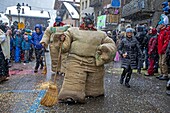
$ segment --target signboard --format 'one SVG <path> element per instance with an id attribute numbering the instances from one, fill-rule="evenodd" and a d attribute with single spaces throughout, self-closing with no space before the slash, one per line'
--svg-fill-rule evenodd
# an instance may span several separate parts
<path id="1" fill-rule="evenodd" d="M 18 29 L 24 29 L 25 27 L 24 23 L 22 22 L 20 23 L 18 23 Z"/>
<path id="2" fill-rule="evenodd" d="M 120 0 L 112 0 L 111 5 L 113 8 L 119 8 L 121 5 Z"/>
<path id="3" fill-rule="evenodd" d="M 97 19 L 97 29 L 101 29 L 107 26 L 105 25 L 106 23 L 106 15 L 100 15 L 102 16 L 98 16 Z"/>

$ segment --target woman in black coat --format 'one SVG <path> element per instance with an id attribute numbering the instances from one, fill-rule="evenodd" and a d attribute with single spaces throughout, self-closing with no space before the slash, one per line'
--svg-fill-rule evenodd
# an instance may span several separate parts
<path id="1" fill-rule="evenodd" d="M 131 28 L 127 28 L 126 31 L 126 38 L 122 39 L 121 43 L 120 44 L 118 49 L 119 53 L 122 57 L 122 66 L 120 66 L 124 69 L 121 75 L 120 82 L 122 84 L 123 84 L 125 76 L 126 76 L 125 83 L 125 87 L 126 85 L 129 89 L 130 87 L 129 82 L 131 77 L 132 71 L 132 69 L 136 69 L 137 67 L 137 61 L 136 59 L 140 57 L 141 55 L 142 57 L 142 51 L 140 49 L 139 44 L 135 37 L 133 37 L 133 29 Z"/>

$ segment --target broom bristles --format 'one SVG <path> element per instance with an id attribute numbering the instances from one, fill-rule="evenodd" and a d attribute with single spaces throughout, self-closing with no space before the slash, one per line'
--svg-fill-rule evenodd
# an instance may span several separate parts
<path id="1" fill-rule="evenodd" d="M 45 106 L 50 107 L 54 105 L 58 102 L 58 90 L 56 85 L 49 85 L 49 87 L 46 94 L 45 95 L 42 99 L 40 103 L 40 104 Z"/>

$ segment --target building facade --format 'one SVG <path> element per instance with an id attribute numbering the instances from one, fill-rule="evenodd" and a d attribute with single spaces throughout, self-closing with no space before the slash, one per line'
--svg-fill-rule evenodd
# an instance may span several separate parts
<path id="1" fill-rule="evenodd" d="M 22 5 L 21 8 L 20 13 L 18 13 L 17 6 L 15 6 L 7 7 L 5 14 L 8 18 L 10 22 L 9 23 L 11 24 L 15 22 L 19 22 L 24 24 L 25 28 L 31 29 L 34 30 L 34 26 L 37 24 L 41 24 L 44 28 L 48 27 L 48 20 L 50 19 L 50 15 L 48 11 L 40 10 L 32 10 L 30 6 L 28 6 Z"/>
<path id="2" fill-rule="evenodd" d="M 79 2 L 75 0 L 71 1 L 61 0 L 56 0 L 55 3 L 54 9 L 56 10 L 57 15 L 62 17 L 62 19 L 65 24 L 69 24 L 75 27 L 79 26 L 80 22 L 79 23 L 80 17 L 80 2 Z"/>
<path id="3" fill-rule="evenodd" d="M 85 15 L 85 13 L 90 13 L 90 14 L 94 13 L 94 8 L 89 6 L 91 5 L 90 4 L 91 0 L 80 0 L 80 23 L 82 23 L 82 17 L 86 16 Z"/>
<path id="4" fill-rule="evenodd" d="M 95 25 L 100 29 L 107 30 L 111 30 L 115 29 L 115 26 L 116 28 L 119 22 L 121 17 L 120 14 L 121 16 L 120 10 L 121 12 L 121 1 L 119 0 L 90 0 L 90 7 L 94 7 L 95 19 Z M 102 21 L 103 21 L 103 24 L 99 22 Z M 116 4 L 120 4 L 116 6 L 115 6 Z M 104 20 L 102 19 L 103 17 L 104 19 Z M 101 25 L 98 25 L 99 24 Z"/>
<path id="5" fill-rule="evenodd" d="M 154 28 L 157 24 L 160 18 L 160 16 L 162 12 L 162 5 L 160 4 L 166 0 L 128 0 L 123 7 L 122 12 L 122 17 L 123 17 L 127 20 L 131 20 L 131 21 L 134 26 L 138 24 L 147 24 L 149 26 L 153 26 Z"/>

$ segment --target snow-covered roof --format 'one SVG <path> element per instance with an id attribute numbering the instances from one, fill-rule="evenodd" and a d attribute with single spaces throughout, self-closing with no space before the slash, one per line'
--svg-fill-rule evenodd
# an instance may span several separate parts
<path id="1" fill-rule="evenodd" d="M 61 1 L 69 1 L 73 2 L 73 0 L 58 0 Z M 80 0 L 75 0 L 75 2 L 80 2 Z"/>
<path id="2" fill-rule="evenodd" d="M 71 18 L 75 19 L 79 19 L 79 15 L 80 16 L 78 12 L 75 8 L 75 6 L 74 8 L 72 4 L 71 6 L 71 4 L 67 2 L 63 2 L 63 3 L 68 11 L 71 17 Z"/>
<path id="3" fill-rule="evenodd" d="M 50 16 L 48 12 L 48 11 L 33 10 L 32 9 L 31 11 L 29 6 L 21 6 L 20 15 L 20 16 L 33 17 L 46 18 L 50 18 Z M 17 16 L 18 14 L 17 6 L 10 6 L 12 7 L 7 7 L 6 13 L 4 14 L 9 15 L 9 9 L 11 11 L 11 15 L 13 15 Z M 24 14 L 22 14 L 22 9 L 24 9 Z"/>
<path id="4" fill-rule="evenodd" d="M 5 23 L 9 23 L 9 19 L 5 16 L 5 14 L 0 13 L 0 20 L 4 21 L 2 22 Z"/>

